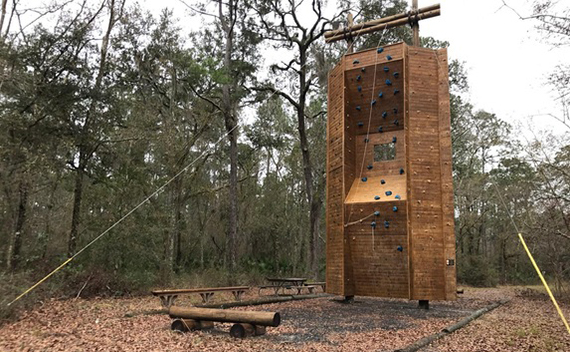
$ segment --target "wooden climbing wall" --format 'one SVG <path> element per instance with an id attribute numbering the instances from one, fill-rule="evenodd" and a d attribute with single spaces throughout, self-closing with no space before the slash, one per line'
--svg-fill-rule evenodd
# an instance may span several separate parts
<path id="1" fill-rule="evenodd" d="M 329 74 L 329 110 L 327 134 L 327 292 L 345 296 L 360 295 L 434 300 L 455 298 L 455 243 L 453 225 L 453 199 L 451 173 L 451 147 L 449 113 L 449 100 L 446 51 L 415 48 L 402 43 L 346 55 Z"/>

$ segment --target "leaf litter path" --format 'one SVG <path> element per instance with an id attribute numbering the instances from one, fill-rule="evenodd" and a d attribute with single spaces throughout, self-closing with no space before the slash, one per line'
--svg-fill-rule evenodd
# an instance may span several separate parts
<path id="1" fill-rule="evenodd" d="M 232 339 L 228 333 L 230 324 L 217 324 L 213 331 L 180 334 L 169 330 L 170 320 L 166 315 L 139 315 L 130 318 L 124 316 L 128 312 L 160 308 L 156 297 L 51 301 L 23 314 L 18 321 L 0 326 L 0 351 L 234 351 L 388 351 L 405 346 L 421 338 L 434 333 L 494 301 L 508 297 L 512 298 L 511 302 L 450 336 L 424 349 L 426 351 L 526 351 L 533 346 L 562 346 L 551 351 L 570 351 L 570 343 L 547 298 L 521 295 L 513 288 L 488 289 L 468 289 L 456 302 L 430 302 L 430 311 L 417 309 L 417 301 L 357 297 L 355 304 L 341 304 L 328 297 L 302 301 L 292 301 L 238 309 L 277 311 L 281 313 L 282 323 L 278 328 L 267 328 L 267 335 L 239 340 Z M 541 317 L 540 322 L 532 323 L 537 316 Z M 563 304 L 563 308 L 567 313 L 570 307 Z"/>

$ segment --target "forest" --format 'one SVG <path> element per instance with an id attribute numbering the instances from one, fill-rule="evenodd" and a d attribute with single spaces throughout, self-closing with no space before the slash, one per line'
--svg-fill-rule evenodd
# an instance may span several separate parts
<path id="1" fill-rule="evenodd" d="M 0 305 L 4 305 L 70 257 L 75 257 L 68 265 L 33 292 L 32 297 L 116 296 L 145 293 L 152 288 L 195 285 L 214 286 L 255 283 L 268 275 L 302 275 L 323 280 L 325 267 L 325 184 L 327 101 L 327 74 L 346 50 L 346 42 L 326 46 L 322 33 L 344 22 L 349 11 L 367 20 L 407 11 L 408 2 L 400 0 L 374 1 L 340 1 L 332 15 L 321 1 L 239 0 L 200 2 L 180 1 L 184 14 L 167 9 L 152 14 L 132 0 L 57 0 L 33 8 L 20 1 L 2 1 L 0 24 Z M 550 86 L 560 104 L 559 115 L 543 117 L 557 122 L 558 131 L 532 130 L 524 123 L 514 126 L 492 113 L 474 107 L 469 100 L 468 63 L 450 59 L 450 73 L 454 192 L 458 282 L 476 286 L 539 283 L 516 234 L 523 233 L 537 261 L 558 294 L 568 297 L 566 283 L 570 276 L 570 66 L 553 67 L 543 84 Z M 536 1 L 530 20 L 545 38 L 557 38 L 559 45 L 570 45 L 570 9 L 555 17 L 548 1 Z M 356 50 L 412 39 L 410 28 L 404 27 L 356 40 Z M 449 46 L 439 38 L 421 37 L 422 45 L 433 48 Z"/>

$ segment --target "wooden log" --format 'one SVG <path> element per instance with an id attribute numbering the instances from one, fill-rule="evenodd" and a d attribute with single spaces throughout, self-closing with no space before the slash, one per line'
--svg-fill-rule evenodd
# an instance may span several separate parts
<path id="1" fill-rule="evenodd" d="M 199 321 L 191 319 L 174 319 L 171 325 L 171 330 L 183 332 L 198 330 L 210 329 L 214 327 L 214 322 L 210 321 Z"/>
<path id="2" fill-rule="evenodd" d="M 370 27 L 359 30 L 352 31 L 350 34 L 360 36 L 360 35 L 374 32 L 382 30 L 396 27 L 404 25 L 408 23 L 408 19 L 405 18 L 400 19 Z M 422 13 L 417 16 L 418 20 L 421 20 L 438 16 L 441 14 L 440 9 Z M 345 39 L 345 35 L 341 34 L 333 37 L 326 38 L 326 43 L 331 43 L 336 41 Z"/>
<path id="3" fill-rule="evenodd" d="M 276 312 L 250 311 L 242 311 L 204 308 L 188 307 L 182 307 L 172 306 L 169 310 L 170 317 L 175 318 L 182 318 L 199 320 L 223 322 L 240 323 L 247 323 L 255 325 L 270 326 L 277 327 L 280 323 L 280 314 Z"/>
<path id="4" fill-rule="evenodd" d="M 266 331 L 266 327 L 264 326 L 255 325 L 244 323 L 237 323 L 232 326 L 230 330 L 230 336 L 237 338 L 242 338 L 250 336 L 255 336 L 264 335 Z"/>
<path id="5" fill-rule="evenodd" d="M 391 22 L 396 20 L 405 19 L 407 20 L 408 16 L 408 13 L 402 13 L 394 15 L 385 17 L 379 19 L 366 22 L 351 26 L 341 29 L 328 31 L 324 33 L 325 38 L 334 37 L 340 35 L 346 35 L 351 34 L 355 31 L 379 25 L 380 24 Z M 418 9 L 418 14 L 440 9 L 440 4 L 436 4 Z"/>

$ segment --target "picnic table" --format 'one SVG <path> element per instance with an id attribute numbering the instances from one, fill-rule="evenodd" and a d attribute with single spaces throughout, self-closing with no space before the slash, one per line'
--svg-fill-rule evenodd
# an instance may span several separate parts
<path id="1" fill-rule="evenodd" d="M 262 289 L 271 288 L 274 290 L 275 295 L 278 295 L 280 289 L 284 293 L 285 289 L 293 289 L 297 291 L 297 294 L 301 294 L 301 292 L 306 288 L 311 294 L 316 286 L 309 285 L 304 285 L 308 278 L 293 277 L 289 277 L 285 278 L 265 278 L 271 284 L 258 287 L 260 294 Z"/>

